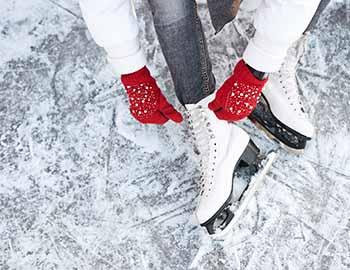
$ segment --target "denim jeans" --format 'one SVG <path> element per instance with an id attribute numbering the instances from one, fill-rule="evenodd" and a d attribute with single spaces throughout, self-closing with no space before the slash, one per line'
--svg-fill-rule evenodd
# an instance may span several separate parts
<path id="1" fill-rule="evenodd" d="M 195 0 L 148 0 L 151 8 L 155 28 L 161 47 L 172 77 L 177 97 L 182 104 L 193 104 L 198 102 L 210 94 L 215 91 L 215 79 L 213 74 L 206 41 L 201 22 L 197 13 L 197 5 Z"/>
<path id="2" fill-rule="evenodd" d="M 177 97 L 182 104 L 194 104 L 198 102 L 215 91 L 215 78 L 212 72 L 212 67 L 208 51 L 205 35 L 203 31 L 201 22 L 197 12 L 197 5 L 195 0 L 148 0 L 152 12 L 155 29 L 165 58 L 173 80 Z M 321 12 L 328 4 L 329 0 L 322 0 L 314 18 L 306 30 L 312 29 L 316 24 Z"/>

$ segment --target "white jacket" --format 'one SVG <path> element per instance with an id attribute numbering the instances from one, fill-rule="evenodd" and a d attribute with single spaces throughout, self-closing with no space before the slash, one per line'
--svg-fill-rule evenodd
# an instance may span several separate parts
<path id="1" fill-rule="evenodd" d="M 318 6 L 320 0 L 246 0 L 247 4 L 251 8 L 256 9 L 254 24 L 256 31 L 254 38 L 250 41 L 243 55 L 243 59 L 251 66 L 259 71 L 268 72 L 274 72 L 279 69 L 290 45 L 300 37 L 311 20 Z M 146 65 L 146 58 L 140 45 L 138 37 L 138 26 L 131 0 L 79 0 L 82 13 L 88 28 L 97 44 L 105 48 L 109 59 L 117 75 L 126 74 L 136 71 Z"/>

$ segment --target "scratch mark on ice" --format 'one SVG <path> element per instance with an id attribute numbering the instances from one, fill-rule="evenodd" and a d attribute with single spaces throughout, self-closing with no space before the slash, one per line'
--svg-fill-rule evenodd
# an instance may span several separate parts
<path id="1" fill-rule="evenodd" d="M 78 19 L 82 20 L 82 17 L 78 15 L 69 9 L 59 4 L 52 0 L 47 0 L 56 6 L 70 14 Z"/>

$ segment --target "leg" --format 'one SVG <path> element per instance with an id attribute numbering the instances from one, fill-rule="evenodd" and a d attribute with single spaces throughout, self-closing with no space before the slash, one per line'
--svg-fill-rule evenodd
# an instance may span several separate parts
<path id="1" fill-rule="evenodd" d="M 196 103 L 215 91 L 215 79 L 212 73 L 212 68 L 208 53 L 206 41 L 198 14 L 195 0 L 148 0 L 153 14 L 154 24 L 162 50 L 171 73 L 174 84 L 177 97 L 182 104 L 191 104 Z"/>

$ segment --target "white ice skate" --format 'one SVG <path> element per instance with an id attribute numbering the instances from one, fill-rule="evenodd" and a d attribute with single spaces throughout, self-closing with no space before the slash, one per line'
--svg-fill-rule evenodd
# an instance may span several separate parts
<path id="1" fill-rule="evenodd" d="M 302 152 L 306 145 L 307 141 L 313 137 L 314 132 L 314 128 L 308 119 L 302 104 L 298 91 L 298 87 L 296 79 L 296 66 L 299 59 L 297 49 L 291 49 L 288 54 L 279 72 L 270 74 L 269 79 L 262 93 L 261 99 L 253 113 L 249 117 L 258 127 L 262 129 L 271 137 L 275 139 L 287 148 L 297 153 Z M 303 47 L 303 41 L 299 44 Z"/>
<path id="2" fill-rule="evenodd" d="M 236 125 L 217 119 L 214 113 L 207 108 L 208 101 L 212 100 L 214 96 L 210 96 L 195 105 L 187 105 L 189 122 L 194 135 L 197 147 L 200 153 L 201 168 L 202 174 L 201 181 L 201 189 L 199 201 L 196 211 L 196 216 L 201 226 L 205 227 L 209 234 L 215 237 L 223 237 L 237 221 L 245 209 L 271 164 L 274 157 L 274 153 L 269 156 L 269 160 L 265 165 L 243 190 L 237 193 L 237 189 L 241 188 L 235 173 L 240 165 L 255 166 L 261 161 L 259 154 L 259 150 L 251 140 L 248 134 Z"/>

